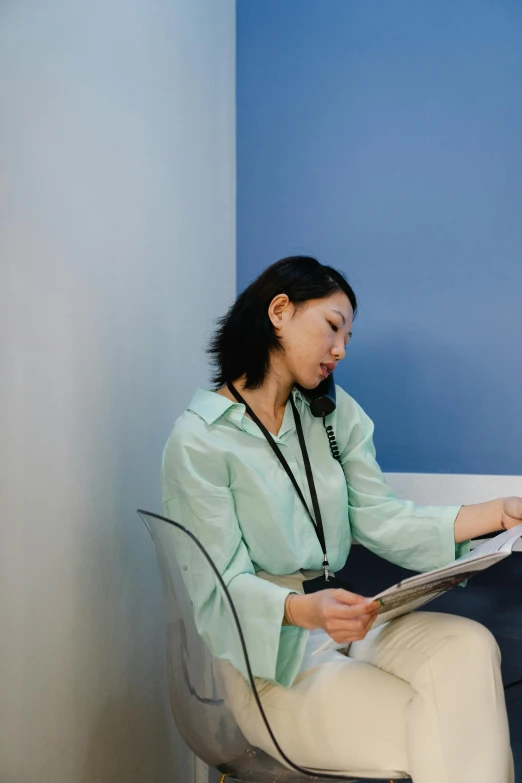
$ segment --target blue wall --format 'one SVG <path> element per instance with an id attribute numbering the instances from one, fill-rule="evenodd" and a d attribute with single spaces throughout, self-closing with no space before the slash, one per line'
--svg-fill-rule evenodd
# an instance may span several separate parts
<path id="1" fill-rule="evenodd" d="M 361 304 L 349 352 L 336 377 L 375 420 L 378 457 L 384 470 L 407 472 L 522 474 L 522 4 L 511 0 L 238 0 L 237 30 L 238 265 L 238 290 L 242 290 L 265 266 L 284 255 L 306 252 L 345 271 Z"/>

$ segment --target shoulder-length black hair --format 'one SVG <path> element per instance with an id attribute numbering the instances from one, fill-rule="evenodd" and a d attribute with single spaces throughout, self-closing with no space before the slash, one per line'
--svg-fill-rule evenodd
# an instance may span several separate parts
<path id="1" fill-rule="evenodd" d="M 323 298 L 340 291 L 347 295 L 355 315 L 357 307 L 356 296 L 343 274 L 329 266 L 321 264 L 317 259 L 307 256 L 292 256 L 281 259 L 270 266 L 239 295 L 226 314 L 217 320 L 219 326 L 207 349 L 216 368 L 211 380 L 217 388 L 242 376 L 246 376 L 245 387 L 249 389 L 259 388 L 265 379 L 270 365 L 270 353 L 283 349 L 268 315 L 268 308 L 273 298 L 283 292 L 298 309 L 310 300 Z"/>

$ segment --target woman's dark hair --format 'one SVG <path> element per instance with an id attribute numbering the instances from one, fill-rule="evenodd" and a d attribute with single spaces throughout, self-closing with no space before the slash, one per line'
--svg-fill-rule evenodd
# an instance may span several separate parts
<path id="1" fill-rule="evenodd" d="M 226 314 L 217 320 L 219 326 L 207 349 L 216 368 L 211 380 L 217 388 L 246 374 L 245 387 L 251 389 L 260 388 L 269 370 L 271 353 L 283 349 L 268 315 L 268 307 L 273 298 L 284 292 L 297 309 L 310 300 L 323 298 L 340 291 L 347 295 L 355 315 L 357 307 L 356 295 L 342 273 L 309 256 L 292 256 L 279 260 L 270 266 L 239 295 Z"/>

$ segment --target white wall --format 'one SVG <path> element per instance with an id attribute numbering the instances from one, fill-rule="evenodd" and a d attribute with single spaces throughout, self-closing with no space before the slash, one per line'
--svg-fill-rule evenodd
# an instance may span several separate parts
<path id="1" fill-rule="evenodd" d="M 141 506 L 159 510 L 159 475 L 161 451 L 175 417 L 184 409 L 195 386 L 208 383 L 204 346 L 213 320 L 235 296 L 235 12 L 233 0 L 35 0 L 0 6 L 0 102 L 3 122 L 0 143 L 0 515 L 1 525 L 0 780 L 12 783 L 168 783 L 190 776 L 190 758 L 172 728 L 166 696 L 161 595 L 152 544 L 134 509 Z"/>
<path id="2" fill-rule="evenodd" d="M 522 495 L 522 476 L 512 476 L 460 474 L 387 473 L 386 478 L 388 483 L 399 496 L 421 504 L 432 505 L 448 505 L 471 504 L 485 502 L 496 498 L 514 495 Z"/>

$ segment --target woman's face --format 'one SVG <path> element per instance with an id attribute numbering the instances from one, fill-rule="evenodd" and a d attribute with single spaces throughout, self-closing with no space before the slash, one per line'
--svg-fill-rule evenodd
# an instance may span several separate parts
<path id="1" fill-rule="evenodd" d="M 341 292 L 337 292 L 325 298 L 311 300 L 297 310 L 284 293 L 273 299 L 269 308 L 269 315 L 284 348 L 284 354 L 276 354 L 278 364 L 283 365 L 296 382 L 305 388 L 313 389 L 333 371 L 340 360 L 344 358 L 347 346 L 352 334 L 353 311 L 347 296 Z"/>

